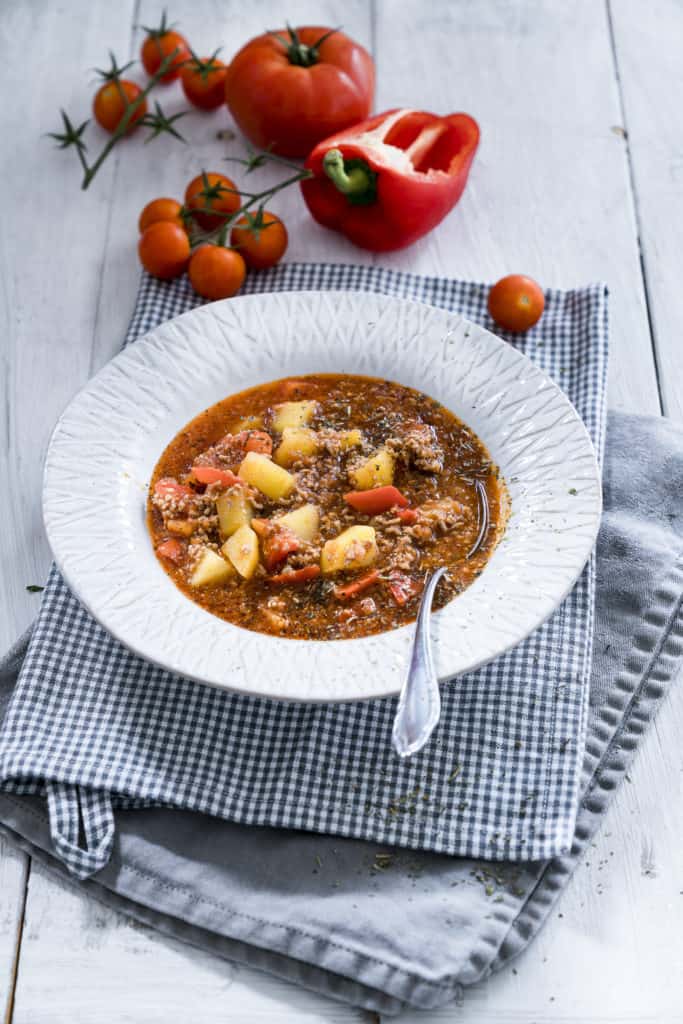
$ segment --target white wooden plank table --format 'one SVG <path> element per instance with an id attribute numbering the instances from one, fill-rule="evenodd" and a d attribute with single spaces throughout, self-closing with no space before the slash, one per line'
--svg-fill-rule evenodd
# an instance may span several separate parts
<path id="1" fill-rule="evenodd" d="M 601 278 L 610 284 L 612 317 L 611 405 L 683 419 L 683 310 L 679 250 L 683 229 L 683 144 L 681 140 L 683 7 L 678 0 L 569 0 L 430 0 L 329 0 L 249 3 L 176 0 L 170 13 L 202 53 L 223 42 L 227 56 L 255 33 L 282 20 L 342 25 L 374 51 L 378 72 L 377 109 L 404 104 L 442 111 L 465 109 L 480 120 L 484 141 L 459 209 L 437 231 L 411 249 L 376 262 L 425 273 L 493 280 L 510 271 L 527 271 L 548 286 L 566 287 Z M 5 204 L 0 231 L 2 333 L 0 337 L 0 469 L 1 479 L 0 647 L 4 649 L 33 617 L 38 601 L 24 587 L 43 579 L 50 560 L 39 514 L 42 458 L 51 427 L 73 392 L 118 349 L 132 308 L 138 278 L 135 251 L 137 213 L 156 194 L 179 194 L 200 166 L 221 168 L 220 157 L 240 147 L 216 140 L 214 131 L 230 124 L 226 113 L 190 116 L 182 124 L 193 147 L 133 140 L 121 146 L 87 193 L 79 192 L 76 166 L 39 137 L 55 127 L 58 105 L 85 116 L 92 87 L 87 69 L 102 63 L 110 47 L 122 58 L 138 50 L 137 24 L 155 24 L 162 5 L 156 0 L 122 0 L 116 5 L 75 0 L 64 6 L 37 0 L 1 8 L 3 142 L 0 153 Z M 462 1003 L 431 1014 L 403 1014 L 402 1022 L 572 1022 L 590 1024 L 683 1021 L 683 689 L 671 694 L 592 847 L 545 930 L 511 970 L 466 993 Z M 0 842 L 0 1007 L 14 1024 L 156 1024 L 169 1019 L 246 1024 L 369 1021 L 374 1017 L 169 941 L 88 900 Z M 293 192 L 275 202 L 291 233 L 290 259 L 372 262 L 376 259 L 315 226 Z M 170 110 L 185 106 L 175 85 L 164 94 Z"/>

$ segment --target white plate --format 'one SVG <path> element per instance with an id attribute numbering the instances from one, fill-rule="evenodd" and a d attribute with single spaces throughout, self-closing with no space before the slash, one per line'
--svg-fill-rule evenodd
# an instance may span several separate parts
<path id="1" fill-rule="evenodd" d="M 385 377 L 421 390 L 447 406 L 481 437 L 508 482 L 513 511 L 503 540 L 474 584 L 436 614 L 433 623 L 435 661 L 440 679 L 469 671 L 519 643 L 551 614 L 576 581 L 594 544 L 601 513 L 600 477 L 592 445 L 583 423 L 563 392 L 515 348 L 459 316 L 420 303 L 354 292 L 291 292 L 232 299 L 204 306 L 163 324 L 115 358 L 76 396 L 57 424 L 47 454 L 44 484 L 44 519 L 57 564 L 75 594 L 103 626 L 134 652 L 176 673 L 234 691 L 300 701 L 338 701 L 380 697 L 399 692 L 413 629 L 409 626 L 362 639 L 331 641 L 283 639 L 245 630 L 218 619 L 186 598 L 164 573 L 153 552 L 145 522 L 146 493 L 151 473 L 163 449 L 184 424 L 219 399 L 257 384 L 285 376 L 317 372 L 348 372 Z"/>

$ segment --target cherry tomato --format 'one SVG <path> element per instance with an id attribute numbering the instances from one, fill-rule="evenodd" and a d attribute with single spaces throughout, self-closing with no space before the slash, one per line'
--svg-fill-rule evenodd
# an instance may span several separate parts
<path id="1" fill-rule="evenodd" d="M 108 81 L 103 84 L 95 95 L 93 103 L 93 112 L 95 118 L 102 128 L 111 133 L 115 131 L 125 114 L 127 105 L 135 101 L 142 91 L 141 87 L 128 80 L 120 79 L 116 81 Z M 127 128 L 127 133 L 134 129 L 136 123 L 147 113 L 147 104 L 145 99 L 136 110 Z"/>
<path id="2" fill-rule="evenodd" d="M 226 65 L 214 56 L 207 58 L 194 58 L 183 67 L 181 73 L 181 82 L 183 90 L 188 100 L 195 106 L 201 109 L 208 110 L 216 109 L 224 102 L 225 92 Z"/>
<path id="3" fill-rule="evenodd" d="M 374 66 L 372 58 L 366 50 L 341 31 L 316 25 L 267 33 L 249 41 L 234 57 L 228 69 L 225 85 L 226 102 L 240 130 L 258 147 L 286 156 L 306 157 L 318 142 L 368 117 L 374 92 Z"/>
<path id="4" fill-rule="evenodd" d="M 215 173 L 206 173 L 196 177 L 188 184 L 185 194 L 185 206 L 191 210 L 200 210 L 207 207 L 221 214 L 232 214 L 241 206 L 241 199 L 233 181 L 223 174 Z M 208 231 L 214 230 L 226 223 L 228 217 L 209 213 L 198 213 L 192 218 L 202 227 Z"/>
<path id="5" fill-rule="evenodd" d="M 172 279 L 183 273 L 187 266 L 190 258 L 190 242 L 186 232 L 176 224 L 166 221 L 159 221 L 150 225 L 143 233 L 138 244 L 139 258 L 144 268 L 151 274 L 162 279 Z"/>
<path id="6" fill-rule="evenodd" d="M 172 61 L 167 72 L 161 77 L 160 82 L 168 83 L 178 78 L 181 72 L 182 65 L 192 57 L 186 39 L 180 34 L 172 30 L 164 30 L 163 26 L 159 30 L 149 31 L 141 47 L 141 59 L 146 72 L 151 76 L 157 72 L 163 60 L 176 50 L 178 51 Z"/>
<path id="7" fill-rule="evenodd" d="M 211 244 L 207 244 L 195 251 L 191 258 L 188 270 L 190 281 L 195 291 L 202 297 L 213 300 L 231 297 L 237 293 L 242 285 L 246 274 L 246 265 L 241 255 L 235 250 Z"/>
<path id="8" fill-rule="evenodd" d="M 171 222 L 184 229 L 185 225 L 180 213 L 182 206 L 177 200 L 163 197 L 152 200 L 143 208 L 139 218 L 139 230 L 142 234 L 152 223 L 163 222 Z"/>
<path id="9" fill-rule="evenodd" d="M 488 309 L 491 316 L 497 324 L 506 330 L 517 333 L 526 331 L 537 323 L 543 313 L 545 302 L 543 291 L 537 282 L 525 275 L 510 275 L 501 279 L 491 288 L 488 298 Z"/>
<path id="10" fill-rule="evenodd" d="M 250 221 L 246 216 L 240 217 L 231 232 L 231 244 L 241 252 L 247 265 L 253 269 L 264 269 L 275 265 L 281 258 L 287 248 L 288 238 L 285 226 L 277 216 L 264 210 L 260 217 L 263 226 L 257 222 L 256 226 L 250 228 Z"/>

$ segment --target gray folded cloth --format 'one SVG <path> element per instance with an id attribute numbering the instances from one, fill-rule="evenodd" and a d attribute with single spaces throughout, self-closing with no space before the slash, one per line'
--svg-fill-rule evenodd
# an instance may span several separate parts
<path id="1" fill-rule="evenodd" d="M 680 663 L 683 652 L 683 431 L 665 420 L 614 414 L 609 419 L 604 473 L 605 513 L 597 547 L 597 601 L 589 719 L 580 808 L 571 852 L 549 861 L 521 864 L 466 860 L 439 854 L 392 849 L 350 839 L 238 825 L 190 812 L 155 808 L 116 812 L 118 838 L 108 866 L 81 885 L 99 900 L 166 933 L 230 959 L 254 966 L 338 999 L 391 1016 L 407 1006 L 426 1009 L 445 1005 L 465 987 L 503 967 L 529 943 L 548 915 L 600 821 Z M 66 879 L 67 869 L 53 854 L 44 802 L 37 798 L 0 793 L 0 831 Z M 25 637 L 0 664 L 0 719 L 12 688 L 27 641 Z"/>

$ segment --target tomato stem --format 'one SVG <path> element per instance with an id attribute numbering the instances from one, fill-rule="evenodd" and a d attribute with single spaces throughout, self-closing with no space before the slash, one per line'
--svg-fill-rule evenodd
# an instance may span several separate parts
<path id="1" fill-rule="evenodd" d="M 237 190 L 225 190 L 235 192 L 241 196 L 245 195 L 249 197 L 238 209 L 230 212 L 218 211 L 209 206 L 201 208 L 195 208 L 188 211 L 189 216 L 196 217 L 196 215 L 209 214 L 217 218 L 223 218 L 225 222 L 219 230 L 227 234 L 227 230 L 231 224 L 257 204 L 263 205 L 279 192 L 293 184 L 313 176 L 313 171 L 303 168 L 292 175 L 268 189 L 258 193 L 244 193 Z M 215 230 L 197 237 L 191 244 L 195 245 L 206 242 L 215 235 Z M 280 161 L 263 153 L 264 159 L 279 163 Z"/>

